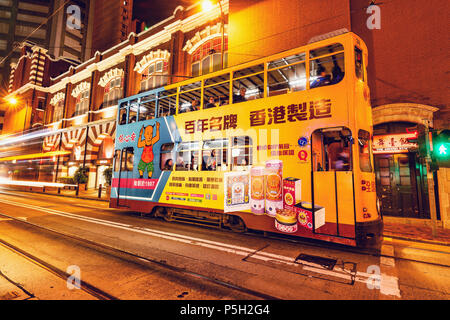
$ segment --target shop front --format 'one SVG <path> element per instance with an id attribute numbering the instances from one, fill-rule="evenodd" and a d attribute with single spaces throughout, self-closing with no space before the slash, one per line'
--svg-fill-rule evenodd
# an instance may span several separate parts
<path id="1" fill-rule="evenodd" d="M 414 123 L 398 122 L 377 125 L 374 129 L 373 146 L 374 160 L 376 175 L 377 193 L 381 201 L 381 210 L 383 215 L 401 217 L 430 219 L 428 197 L 428 191 L 426 171 L 426 164 L 424 159 L 420 158 L 418 151 L 418 145 L 415 140 L 417 132 L 417 127 Z"/>

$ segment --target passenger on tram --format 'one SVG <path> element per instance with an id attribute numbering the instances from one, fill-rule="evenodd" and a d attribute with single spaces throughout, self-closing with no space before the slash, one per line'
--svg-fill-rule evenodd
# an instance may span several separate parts
<path id="1" fill-rule="evenodd" d="M 183 158 L 183 154 L 184 153 L 180 152 L 177 158 L 176 165 L 176 169 L 179 170 L 184 170 L 185 165 L 184 162 Z"/>
<path id="2" fill-rule="evenodd" d="M 313 88 L 324 86 L 331 84 L 331 79 L 330 81 L 331 76 L 328 74 L 326 74 L 326 71 L 324 67 L 320 65 L 317 71 L 317 78 L 311 83 L 310 87 Z"/>
<path id="3" fill-rule="evenodd" d="M 198 99 L 194 99 L 191 103 L 190 111 L 195 111 L 199 110 L 199 101 Z"/>
<path id="4" fill-rule="evenodd" d="M 198 169 L 196 164 L 195 163 L 195 156 L 193 155 L 191 155 L 191 161 L 189 165 L 189 170 L 193 171 L 197 171 L 197 169 Z"/>
<path id="5" fill-rule="evenodd" d="M 234 94 L 233 97 L 233 103 L 243 102 L 247 100 L 245 96 L 246 94 L 246 89 L 245 87 L 241 87 L 239 91 L 239 95 Z"/>
<path id="6" fill-rule="evenodd" d="M 216 107 L 215 100 L 216 99 L 212 96 L 210 96 L 208 100 L 208 102 L 205 106 L 205 109 L 212 108 Z"/>
<path id="7" fill-rule="evenodd" d="M 214 150 L 212 150 L 209 156 L 204 156 L 204 160 L 203 165 L 204 170 L 211 171 L 215 171 L 216 169 L 216 151 Z"/>
<path id="8" fill-rule="evenodd" d="M 120 122 L 120 125 L 126 124 L 127 118 L 127 116 L 126 112 L 122 114 Z"/>
<path id="9" fill-rule="evenodd" d="M 173 160 L 171 159 L 167 159 L 164 166 L 164 170 L 169 171 L 171 171 L 173 168 Z"/>
<path id="10" fill-rule="evenodd" d="M 332 70 L 332 79 L 331 83 L 334 84 L 339 83 L 344 77 L 344 73 L 338 65 L 335 65 Z"/>
<path id="11" fill-rule="evenodd" d="M 219 105 L 221 106 L 226 105 L 230 104 L 229 103 L 228 97 L 222 97 L 224 98 L 220 98 L 220 102 Z"/>

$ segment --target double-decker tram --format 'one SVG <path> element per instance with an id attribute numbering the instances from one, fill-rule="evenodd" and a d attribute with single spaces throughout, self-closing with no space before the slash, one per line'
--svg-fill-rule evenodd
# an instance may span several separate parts
<path id="1" fill-rule="evenodd" d="M 316 239 L 356 246 L 377 245 L 382 231 L 382 221 L 378 210 L 371 149 L 372 121 L 366 70 L 367 60 L 367 48 L 361 39 L 352 32 L 243 64 L 119 100 L 113 176 L 110 205 L 115 208 L 124 208 L 163 217 L 167 220 L 180 220 L 226 227 L 236 231 L 250 229 Z"/>

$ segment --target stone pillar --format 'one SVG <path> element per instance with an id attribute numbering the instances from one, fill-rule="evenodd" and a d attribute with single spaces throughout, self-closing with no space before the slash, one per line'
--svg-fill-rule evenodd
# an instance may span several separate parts
<path id="1" fill-rule="evenodd" d="M 450 229 L 450 168 L 441 168 L 437 171 L 438 179 L 439 200 L 440 204 L 440 213 L 442 224 L 445 229 Z"/>

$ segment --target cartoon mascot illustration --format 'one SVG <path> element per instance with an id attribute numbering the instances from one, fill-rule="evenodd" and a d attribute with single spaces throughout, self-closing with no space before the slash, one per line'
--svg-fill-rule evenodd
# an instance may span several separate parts
<path id="1" fill-rule="evenodd" d="M 138 142 L 138 148 L 144 148 L 140 161 L 138 165 L 139 175 L 140 173 L 140 179 L 142 179 L 145 171 L 147 170 L 148 178 L 151 179 L 154 169 L 154 162 L 153 164 L 154 157 L 153 148 L 154 144 L 160 140 L 160 132 L 159 130 L 160 126 L 159 122 L 156 122 L 156 133 L 154 137 L 153 135 L 155 127 L 150 125 L 146 127 L 143 126 L 140 131 Z"/>

